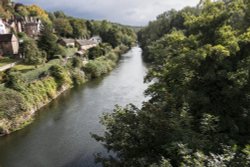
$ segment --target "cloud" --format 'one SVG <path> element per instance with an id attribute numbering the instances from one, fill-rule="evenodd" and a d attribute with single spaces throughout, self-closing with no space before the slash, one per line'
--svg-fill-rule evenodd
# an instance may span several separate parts
<path id="1" fill-rule="evenodd" d="M 118 22 L 123 24 L 136 25 L 146 25 L 148 21 L 155 19 L 157 15 L 162 13 L 173 8 L 176 9 L 180 9 L 186 6 L 195 6 L 200 0 L 34 0 L 17 0 L 17 2 L 28 4 L 36 4 L 40 6 L 49 11 L 61 10 L 70 15 L 83 18 L 92 19 L 96 19 L 101 20 L 106 19 L 114 22 Z"/>

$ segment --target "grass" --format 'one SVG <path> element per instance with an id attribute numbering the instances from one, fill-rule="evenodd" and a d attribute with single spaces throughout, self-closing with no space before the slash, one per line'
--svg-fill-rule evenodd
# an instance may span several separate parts
<path id="1" fill-rule="evenodd" d="M 5 58 L 0 58 L 0 67 L 5 66 L 5 65 L 13 63 L 17 61 L 18 60 L 7 58 L 9 57 L 3 57 Z"/>
<path id="2" fill-rule="evenodd" d="M 35 69 L 36 67 L 33 65 L 31 65 L 19 64 L 15 66 L 11 69 L 13 69 L 22 73 L 26 73 L 27 72 Z"/>
<path id="3" fill-rule="evenodd" d="M 76 48 L 66 48 L 66 56 L 71 56 L 75 54 L 75 51 L 76 53 L 78 49 Z"/>
<path id="4" fill-rule="evenodd" d="M 52 60 L 47 63 L 43 65 L 41 65 L 37 68 L 33 68 L 35 69 L 29 71 L 25 73 L 23 73 L 23 77 L 29 82 L 31 82 L 35 80 L 39 79 L 39 77 L 42 73 L 47 72 L 49 68 L 53 65 L 59 64 L 63 64 L 62 63 L 60 59 L 54 59 L 56 60 Z"/>

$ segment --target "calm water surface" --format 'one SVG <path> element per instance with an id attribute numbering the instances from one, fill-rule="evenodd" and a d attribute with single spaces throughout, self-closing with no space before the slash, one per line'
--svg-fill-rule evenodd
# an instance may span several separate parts
<path id="1" fill-rule="evenodd" d="M 141 57 L 141 49 L 137 47 L 133 47 L 128 53 L 123 55 L 117 67 L 111 73 L 104 77 L 90 82 L 81 87 L 74 88 L 66 92 L 57 99 L 42 109 L 37 114 L 33 123 L 24 129 L 5 137 L 0 138 L 0 167 L 84 167 L 101 166 L 95 164 L 93 154 L 99 152 L 106 153 L 105 149 L 90 136 L 90 132 L 100 134 L 102 133 L 104 128 L 99 123 L 99 118 L 103 112 L 111 112 L 116 104 L 124 106 L 129 103 L 135 103 L 139 108 L 145 99 L 143 92 L 148 86 L 142 82 L 146 72 L 146 68 Z"/>

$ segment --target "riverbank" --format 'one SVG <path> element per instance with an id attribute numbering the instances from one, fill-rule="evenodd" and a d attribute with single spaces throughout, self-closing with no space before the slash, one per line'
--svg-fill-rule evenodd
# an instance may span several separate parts
<path id="1" fill-rule="evenodd" d="M 141 49 L 137 47 L 133 48 L 121 56 L 115 68 L 108 74 L 98 78 L 89 81 L 82 85 L 76 86 L 66 91 L 48 105 L 39 110 L 35 115 L 33 123 L 23 129 L 6 136 L 0 138 L 0 166 L 5 167 L 18 167 L 22 166 L 29 167 L 72 167 L 76 166 L 101 167 L 101 165 L 96 164 L 93 155 L 100 152 L 106 152 L 102 145 L 91 138 L 90 132 L 97 134 L 103 133 L 103 128 L 98 121 L 103 112 L 112 112 L 115 105 L 124 106 L 129 103 L 133 103 L 140 108 L 143 101 L 148 100 L 144 96 L 144 90 L 149 86 L 143 82 L 143 78 L 146 74 L 147 68 L 143 62 L 141 56 Z"/>
<path id="2" fill-rule="evenodd" d="M 65 91 L 73 87 L 74 85 L 86 83 L 87 81 L 92 79 L 97 78 L 111 71 L 116 65 L 119 59 L 120 55 L 126 52 L 129 48 L 124 46 L 120 46 L 105 55 L 89 62 L 89 63 L 84 66 L 80 65 L 74 65 L 74 59 L 72 62 L 68 62 L 64 67 L 60 66 L 52 66 L 46 75 L 40 79 L 28 84 L 24 86 L 19 90 L 11 90 L 6 88 L 6 90 L 2 90 L 1 97 L 14 97 L 14 99 L 0 99 L 1 103 L 0 105 L 1 109 L 7 109 L 8 107 L 8 112 L 5 112 L 5 115 L 0 113 L 0 135 L 2 136 L 6 135 L 23 128 L 33 122 L 33 118 L 36 112 L 44 106 L 48 104 L 56 98 Z"/>

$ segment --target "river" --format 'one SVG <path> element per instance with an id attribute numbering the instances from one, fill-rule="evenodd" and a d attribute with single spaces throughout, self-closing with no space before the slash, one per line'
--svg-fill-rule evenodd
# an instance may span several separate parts
<path id="1" fill-rule="evenodd" d="M 145 99 L 143 92 L 148 86 L 142 82 L 146 72 L 146 68 L 141 56 L 141 49 L 138 47 L 134 47 L 127 53 L 122 56 L 116 68 L 106 76 L 89 82 L 80 87 L 74 88 L 64 93 L 59 97 L 48 105 L 40 110 L 35 117 L 35 121 L 27 127 L 8 136 L 0 137 L 0 167 L 84 167 L 101 166 L 94 163 L 94 154 L 100 152 L 105 154 L 106 150 L 102 146 L 102 145 L 91 138 L 90 133 L 103 134 L 104 128 L 99 122 L 99 118 L 103 112 L 111 112 L 116 104 L 124 106 L 130 102 L 140 107 Z"/>

